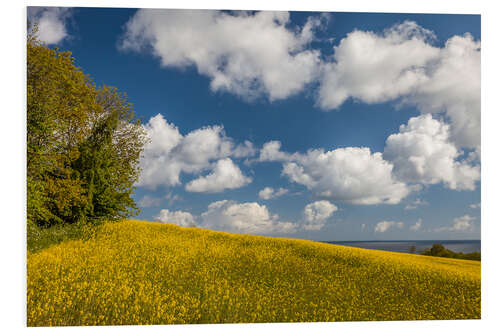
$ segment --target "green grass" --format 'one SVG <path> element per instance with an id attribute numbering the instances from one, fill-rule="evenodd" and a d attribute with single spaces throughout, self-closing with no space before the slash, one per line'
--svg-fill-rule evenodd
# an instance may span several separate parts
<path id="1" fill-rule="evenodd" d="M 64 241 L 39 251 L 28 253 L 28 326 L 221 323 L 392 320 L 476 319 L 481 317 L 480 262 L 354 248 L 308 241 L 232 234 L 195 228 L 184 228 L 172 225 L 139 221 L 126 221 L 119 223 L 104 224 L 91 238 Z"/>
<path id="2" fill-rule="evenodd" d="M 54 245 L 65 241 L 83 239 L 83 240 L 92 238 L 96 233 L 99 227 L 100 226 L 96 226 L 81 224 L 61 224 L 48 227 L 40 227 L 32 224 L 27 226 L 27 248 L 28 252 L 36 252 Z"/>

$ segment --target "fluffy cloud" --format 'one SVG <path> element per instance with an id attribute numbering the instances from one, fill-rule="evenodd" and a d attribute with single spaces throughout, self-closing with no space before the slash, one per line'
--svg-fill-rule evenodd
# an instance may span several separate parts
<path id="1" fill-rule="evenodd" d="M 442 182 L 451 189 L 464 190 L 474 190 L 476 181 L 480 180 L 480 169 L 478 165 L 473 166 L 466 161 L 456 161 L 461 153 L 450 140 L 449 125 L 432 118 L 431 114 L 428 114 L 410 118 L 407 125 L 401 125 L 399 133 L 391 135 L 387 139 L 383 157 L 394 164 L 394 173 L 400 181 L 427 184 L 434 184 Z"/>
<path id="2" fill-rule="evenodd" d="M 324 200 L 311 203 L 304 208 L 304 220 L 299 223 L 295 223 L 286 221 L 281 221 L 278 215 L 270 213 L 266 205 L 262 205 L 256 202 L 248 202 L 240 203 L 229 200 L 221 200 L 210 204 L 205 212 L 198 216 L 193 216 L 191 213 L 182 211 L 170 211 L 167 209 L 162 209 L 155 220 L 162 222 L 176 224 L 182 226 L 193 226 L 215 230 L 237 233 L 258 234 L 272 234 L 276 235 L 294 233 L 301 230 L 320 230 L 324 226 L 326 222 L 338 208 L 333 204 Z"/>
<path id="3" fill-rule="evenodd" d="M 469 207 L 473 209 L 477 209 L 481 207 L 481 203 L 480 202 L 471 204 L 470 205 Z"/>
<path id="4" fill-rule="evenodd" d="M 422 225 L 422 221 L 423 220 L 419 219 L 418 220 L 415 224 L 415 225 L 410 226 L 410 230 L 414 231 L 418 231 L 421 227 Z"/>
<path id="5" fill-rule="evenodd" d="M 232 154 L 233 157 L 239 158 L 253 156 L 257 153 L 257 149 L 254 147 L 253 143 L 247 140 L 245 140 L 243 144 L 238 144 L 240 145 L 236 146 Z"/>
<path id="6" fill-rule="evenodd" d="M 177 127 L 167 122 L 162 115 L 158 114 L 150 119 L 144 126 L 149 142 L 146 146 L 140 161 L 141 173 L 137 185 L 153 189 L 159 186 L 173 186 L 181 184 L 180 173 L 198 174 L 206 170 L 213 170 L 210 175 L 198 179 L 188 187 L 194 191 L 200 192 L 203 187 L 213 192 L 225 188 L 236 188 L 227 185 L 229 180 L 237 180 L 236 185 L 242 186 L 248 184 L 249 178 L 243 176 L 238 168 L 228 157 L 232 156 L 241 157 L 256 154 L 252 149 L 253 145 L 249 142 L 242 145 L 235 146 L 233 140 L 227 137 L 222 126 L 211 126 L 198 129 L 191 132 L 184 136 L 179 131 Z"/>
<path id="7" fill-rule="evenodd" d="M 252 181 L 252 179 L 243 175 L 240 169 L 233 162 L 230 158 L 218 160 L 213 170 L 208 176 L 200 177 L 186 184 L 186 190 L 190 192 L 195 192 L 216 193 L 224 191 L 226 189 L 233 189 L 243 187 Z"/>
<path id="8" fill-rule="evenodd" d="M 56 7 L 28 7 L 27 14 L 29 21 L 38 23 L 38 28 L 37 37 L 40 41 L 49 45 L 58 43 L 68 37 L 66 26 L 66 22 L 71 16 L 71 12 L 70 8 Z"/>
<path id="9" fill-rule="evenodd" d="M 309 46 L 315 39 L 315 30 L 322 26 L 322 17 L 309 17 L 303 27 L 289 27 L 290 15 L 286 12 L 235 12 L 231 13 L 201 10 L 161 10 L 141 9 L 128 21 L 120 44 L 122 49 L 140 52 L 145 50 L 150 51 L 160 59 L 162 66 L 177 68 L 195 66 L 200 74 L 209 76 L 212 91 L 227 91 L 249 99 L 265 94 L 271 101 L 286 98 L 303 90 L 310 83 L 318 83 L 317 104 L 325 110 L 337 109 L 349 98 L 366 103 L 376 103 L 394 101 L 414 105 L 423 113 L 444 113 L 450 124 L 450 138 L 458 146 L 477 150 L 476 156 L 480 159 L 480 43 L 469 34 L 451 37 L 443 47 L 435 46 L 435 34 L 410 20 L 393 26 L 380 33 L 355 30 L 347 34 L 333 50 L 331 61 L 321 60 L 320 51 Z"/>
<path id="10" fill-rule="evenodd" d="M 162 209 L 159 214 L 159 215 L 155 217 L 155 220 L 161 222 L 174 224 L 185 227 L 192 227 L 196 226 L 196 222 L 194 217 L 188 212 L 178 211 L 170 211 L 167 209 Z"/>
<path id="11" fill-rule="evenodd" d="M 405 22 L 387 30 L 381 35 L 370 32 L 356 30 L 350 33 L 340 41 L 339 45 L 334 47 L 333 62 L 324 64 L 323 73 L 318 98 L 319 105 L 325 109 L 336 109 L 350 97 L 368 103 L 384 102 L 409 93 L 422 82 L 426 80 L 425 65 L 431 60 L 435 60 L 439 55 L 439 50 L 426 42 L 433 37 L 431 32 L 420 27 L 413 22 Z"/>
<path id="12" fill-rule="evenodd" d="M 180 153 L 178 148 L 183 138 L 178 129 L 172 124 L 167 123 L 160 113 L 150 119 L 144 127 L 150 141 L 146 146 L 140 160 L 141 174 L 137 185 L 147 187 L 153 189 L 160 185 L 172 186 L 180 184 L 179 176 L 183 168 L 182 159 L 175 157 Z M 209 162 L 208 160 L 199 167 L 202 169 L 208 167 Z M 177 148 L 175 152 L 173 148 Z"/>
<path id="13" fill-rule="evenodd" d="M 258 196 L 261 199 L 268 200 L 272 198 L 272 195 L 274 191 L 273 188 L 269 187 L 265 187 L 263 190 L 259 191 Z"/>
<path id="14" fill-rule="evenodd" d="M 387 138 L 384 153 L 371 153 L 370 148 L 358 147 L 349 147 L 326 151 L 321 149 L 309 150 L 306 154 L 281 152 L 281 143 L 277 141 L 270 141 L 264 144 L 257 160 L 261 162 L 281 162 L 283 166 L 282 173 L 291 181 L 304 185 L 318 197 L 355 204 L 397 204 L 413 190 L 419 189 L 422 184 L 433 184 L 442 183 L 452 190 L 474 190 L 476 182 L 480 180 L 480 166 L 474 158 L 465 157 L 463 151 L 459 150 L 451 140 L 450 125 L 433 118 L 432 113 L 409 118 L 408 124 L 401 125 L 399 133 L 392 134 Z M 418 199 L 404 208 L 413 209 L 427 202 Z"/>
<path id="15" fill-rule="evenodd" d="M 322 229 L 325 224 L 327 219 L 338 209 L 335 205 L 325 200 L 321 200 L 308 204 L 304 209 L 304 213 L 305 223 L 302 227 L 306 230 L 318 230 Z"/>
<path id="16" fill-rule="evenodd" d="M 167 67 L 181 68 L 194 65 L 200 74 L 208 76 L 211 80 L 210 86 L 213 91 L 227 91 L 249 99 L 265 94 L 271 101 L 285 98 L 300 91 L 318 76 L 320 57 L 319 51 L 305 49 L 314 39 L 313 31 L 321 24 L 321 17 L 310 17 L 302 28 L 298 29 L 287 28 L 290 22 L 289 12 L 275 12 L 265 11 L 256 13 L 240 12 L 227 13 L 210 10 L 177 10 L 141 9 L 128 21 L 120 45 L 122 49 L 136 51 L 149 50 L 160 59 L 162 66 Z"/>
<path id="17" fill-rule="evenodd" d="M 376 103 L 399 99 L 404 103 L 416 105 L 422 113 L 439 113 L 444 112 L 451 123 L 451 139 L 460 147 L 465 147 L 480 150 L 480 42 L 474 40 L 471 35 L 455 36 L 449 39 L 443 48 L 432 46 L 434 35 L 414 22 L 406 21 L 379 34 L 363 31 L 353 31 L 340 41 L 339 45 L 334 47 L 333 62 L 324 63 L 318 97 L 319 106 L 327 110 L 337 108 L 349 98 L 368 103 Z"/>
<path id="18" fill-rule="evenodd" d="M 371 153 L 369 148 L 359 148 L 353 147 L 341 148 L 326 152 L 320 149 L 310 150 L 305 154 L 298 153 L 290 154 L 279 151 L 281 145 L 277 140 L 265 143 L 260 153 L 259 160 L 264 161 L 278 161 L 283 162 L 282 174 L 288 177 L 290 181 L 304 185 L 317 196 L 332 200 L 364 205 L 384 203 L 389 204 L 396 204 L 410 193 L 410 189 L 403 183 L 395 180 L 392 175 L 393 164 L 383 160 L 381 153 Z"/>
<path id="19" fill-rule="evenodd" d="M 270 187 L 265 187 L 263 190 L 259 191 L 258 195 L 260 199 L 267 200 L 273 199 L 281 196 L 289 192 L 288 191 L 288 190 L 284 188 L 279 188 L 276 190 Z"/>
<path id="20" fill-rule="evenodd" d="M 287 222 L 279 221 L 278 215 L 271 215 L 265 205 L 260 205 L 256 202 L 240 203 L 232 201 L 224 200 L 212 203 L 208 206 L 208 210 L 201 214 L 201 221 L 200 226 L 206 228 L 238 233 L 265 234 L 282 234 L 295 232 L 297 228 L 295 224 L 291 222 Z"/>
<path id="21" fill-rule="evenodd" d="M 407 97 L 407 101 L 416 104 L 422 112 L 445 112 L 451 123 L 451 138 L 459 147 L 463 147 L 479 149 L 480 144 L 481 112 L 481 67 L 480 42 L 474 40 L 471 35 L 467 34 L 463 36 L 454 36 L 447 41 L 445 47 L 441 49 L 438 61 L 430 67 L 429 79 L 418 87 L 412 95 Z"/>
<path id="22" fill-rule="evenodd" d="M 441 227 L 434 230 L 438 232 L 442 231 L 461 232 L 469 232 L 474 230 L 474 225 L 473 221 L 477 218 L 467 215 L 465 215 L 460 217 L 454 218 L 452 225 L 447 227 Z"/>
<path id="23" fill-rule="evenodd" d="M 378 222 L 375 227 L 375 232 L 386 232 L 388 229 L 393 228 L 399 228 L 399 229 L 403 228 L 404 224 L 403 222 L 385 221 L 380 221 L 382 222 Z"/>
<path id="24" fill-rule="evenodd" d="M 281 142 L 279 141 L 274 140 L 265 143 L 260 151 L 258 161 L 262 162 L 271 161 L 286 161 L 290 159 L 290 155 L 286 153 L 281 151 Z"/>

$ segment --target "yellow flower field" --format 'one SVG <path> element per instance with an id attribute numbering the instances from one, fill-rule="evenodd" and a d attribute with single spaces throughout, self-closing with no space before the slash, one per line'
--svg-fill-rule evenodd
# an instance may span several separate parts
<path id="1" fill-rule="evenodd" d="M 309 241 L 231 234 L 195 228 L 184 228 L 168 224 L 134 221 L 104 224 L 93 239 L 67 241 L 37 252 L 28 252 L 27 273 L 27 326 L 228 323 L 392 320 L 467 319 L 480 318 L 480 262 L 360 249 Z"/>

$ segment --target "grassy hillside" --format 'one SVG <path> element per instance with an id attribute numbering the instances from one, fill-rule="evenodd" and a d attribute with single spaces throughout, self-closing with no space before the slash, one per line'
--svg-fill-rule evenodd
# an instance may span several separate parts
<path id="1" fill-rule="evenodd" d="M 94 325 L 204 323 L 331 321 L 446 319 L 480 318 L 480 262 L 360 249 L 308 241 L 231 234 L 194 228 L 182 228 L 174 225 L 136 221 L 127 221 L 103 225 L 93 238 L 85 240 L 69 240 L 36 252 L 28 252 L 27 316 L 28 326 L 65 325 Z"/>

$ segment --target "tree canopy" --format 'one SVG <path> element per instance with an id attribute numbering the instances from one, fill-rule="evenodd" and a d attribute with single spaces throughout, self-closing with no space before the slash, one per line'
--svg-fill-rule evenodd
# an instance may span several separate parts
<path id="1" fill-rule="evenodd" d="M 481 260 L 481 253 L 477 251 L 469 253 L 455 252 L 445 248 L 442 244 L 433 244 L 432 248 L 428 248 L 420 252 L 421 254 L 431 256 L 443 257 L 460 259 L 477 260 Z"/>
<path id="2" fill-rule="evenodd" d="M 146 138 L 139 120 L 135 117 L 133 107 L 127 100 L 126 94 L 118 92 L 116 88 L 107 86 L 97 87 L 88 76 L 75 66 L 71 52 L 48 48 L 36 40 L 36 27 L 28 34 L 27 49 L 27 221 L 38 225 L 49 225 L 65 223 L 98 223 L 99 221 L 123 218 L 135 214 L 138 210 L 131 196 L 140 171 L 138 163 Z"/>

